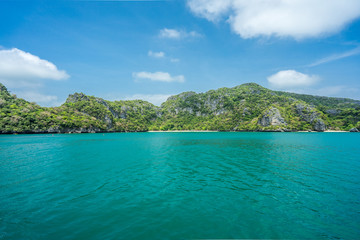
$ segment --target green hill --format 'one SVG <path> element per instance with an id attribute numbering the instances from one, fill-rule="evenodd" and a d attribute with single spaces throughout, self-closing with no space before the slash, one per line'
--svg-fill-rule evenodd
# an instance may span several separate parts
<path id="1" fill-rule="evenodd" d="M 349 130 L 356 127 L 360 129 L 360 101 L 342 98 L 323 97 L 275 91 L 270 90 L 254 83 L 249 83 L 230 88 L 221 88 L 203 93 L 185 92 L 171 97 L 159 107 L 142 100 L 120 101 L 109 101 L 80 93 L 71 94 L 61 107 L 41 107 L 35 103 L 31 103 L 10 94 L 4 85 L 0 84 L 0 133 L 55 133 L 78 132 L 124 132 L 158 130 L 206 130 L 229 131 L 302 131 Z"/>

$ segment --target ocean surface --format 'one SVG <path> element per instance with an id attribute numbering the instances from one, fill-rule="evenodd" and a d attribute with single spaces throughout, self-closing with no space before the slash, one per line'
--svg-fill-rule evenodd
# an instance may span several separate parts
<path id="1" fill-rule="evenodd" d="M 331 239 L 360 239 L 360 134 L 354 133 L 210 133 L 131 133 L 28 135 L 0 135 L 0 239 L 153 239 L 216 239 L 220 238 Z"/>

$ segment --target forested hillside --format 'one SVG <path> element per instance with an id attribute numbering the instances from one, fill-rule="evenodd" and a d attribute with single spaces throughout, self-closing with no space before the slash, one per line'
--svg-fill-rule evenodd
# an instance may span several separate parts
<path id="1" fill-rule="evenodd" d="M 305 131 L 348 130 L 356 128 L 360 129 L 360 101 L 342 98 L 333 98 L 274 91 L 265 88 L 255 83 L 249 83 L 230 88 L 221 88 L 203 93 L 185 92 L 171 97 L 159 107 L 142 100 L 120 101 L 109 101 L 80 93 L 71 94 L 61 107 L 41 107 L 35 103 L 31 103 L 10 94 L 4 85 L 0 84 L 0 133 L 56 133 L 79 132 L 124 132 L 158 130 L 206 130 L 229 131 Z"/>

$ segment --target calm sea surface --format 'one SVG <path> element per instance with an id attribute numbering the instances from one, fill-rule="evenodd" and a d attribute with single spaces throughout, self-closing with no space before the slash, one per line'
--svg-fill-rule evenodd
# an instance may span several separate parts
<path id="1" fill-rule="evenodd" d="M 232 238 L 305 238 L 360 239 L 360 134 L 354 133 L 111 133 L 107 134 L 10 135 L 0 136 L 0 239 L 177 239 Z"/>

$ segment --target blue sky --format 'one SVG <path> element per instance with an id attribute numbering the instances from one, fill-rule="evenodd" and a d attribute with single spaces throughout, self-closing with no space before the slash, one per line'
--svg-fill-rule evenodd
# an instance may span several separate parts
<path id="1" fill-rule="evenodd" d="M 170 95 L 188 91 L 202 92 L 223 87 L 232 87 L 249 82 L 255 82 L 270 89 L 329 96 L 348 97 L 360 100 L 360 0 L 296 0 L 292 1 L 278 0 L 264 0 L 245 1 L 241 0 L 131 1 L 6 1 L 0 1 L 0 81 L 13 93 L 30 101 L 34 101 L 43 106 L 60 106 L 70 93 L 81 92 L 110 100 L 141 99 L 150 101 L 158 105 Z"/>

